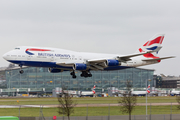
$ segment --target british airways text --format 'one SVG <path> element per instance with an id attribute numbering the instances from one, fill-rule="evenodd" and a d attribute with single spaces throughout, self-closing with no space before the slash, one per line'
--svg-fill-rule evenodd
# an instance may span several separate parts
<path id="1" fill-rule="evenodd" d="M 56 54 L 44 53 L 38 53 L 38 56 L 43 56 L 56 57 L 70 57 L 70 55 L 68 54 Z"/>

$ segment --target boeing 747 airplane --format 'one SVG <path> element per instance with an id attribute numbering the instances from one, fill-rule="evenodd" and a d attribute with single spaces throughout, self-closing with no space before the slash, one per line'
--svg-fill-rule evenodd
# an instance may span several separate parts
<path id="1" fill-rule="evenodd" d="M 146 91 L 133 91 L 130 93 L 134 96 L 144 96 L 148 93 L 150 93 L 150 85 L 148 85 L 148 87 Z"/>
<path id="2" fill-rule="evenodd" d="M 163 41 L 164 37 L 163 33 L 155 36 L 144 44 L 143 46 L 138 49 L 136 53 L 127 55 L 111 54 L 92 53 L 82 52 L 77 52 L 68 50 L 53 48 L 48 48 L 25 46 L 21 46 L 17 47 L 13 50 L 4 54 L 3 58 L 8 61 L 15 64 L 18 64 L 21 68 L 19 72 L 22 74 L 23 73 L 22 66 L 43 67 L 47 67 L 50 73 L 56 73 L 66 71 L 71 71 L 70 73 L 74 79 L 75 77 L 76 79 L 75 71 L 80 71 L 82 72 L 81 77 L 92 77 L 91 70 L 96 70 L 94 71 L 101 70 L 116 70 L 128 68 L 141 66 L 153 64 L 158 63 L 163 59 L 173 58 L 171 57 L 158 57 L 157 55 L 159 51 L 162 47 L 161 45 Z"/>

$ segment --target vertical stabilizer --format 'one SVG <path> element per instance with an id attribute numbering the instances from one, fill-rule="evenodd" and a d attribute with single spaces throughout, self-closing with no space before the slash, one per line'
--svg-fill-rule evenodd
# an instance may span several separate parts
<path id="1" fill-rule="evenodd" d="M 147 93 L 150 93 L 150 84 L 149 84 L 147 89 Z"/>
<path id="2" fill-rule="evenodd" d="M 148 58 L 158 58 L 157 55 L 159 51 L 162 47 L 161 45 L 163 41 L 164 37 L 164 34 L 158 34 L 153 37 L 148 41 L 141 47 L 138 49 L 138 51 L 139 53 L 151 51 L 155 51 L 154 52 L 142 55 L 145 57 Z"/>
<path id="3" fill-rule="evenodd" d="M 95 95 L 95 84 L 92 90 L 92 91 Z"/>

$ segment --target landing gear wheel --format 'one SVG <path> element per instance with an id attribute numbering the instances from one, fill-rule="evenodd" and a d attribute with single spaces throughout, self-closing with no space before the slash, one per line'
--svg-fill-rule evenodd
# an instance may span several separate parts
<path id="1" fill-rule="evenodd" d="M 75 79 L 76 77 L 76 75 L 74 75 L 71 77 Z"/>
<path id="2" fill-rule="evenodd" d="M 87 77 L 92 77 L 92 74 L 90 72 L 86 71 L 82 71 L 81 75 L 79 76 L 84 77 L 86 78 Z"/>
<path id="3" fill-rule="evenodd" d="M 88 77 L 92 77 L 92 74 L 88 74 Z"/>
<path id="4" fill-rule="evenodd" d="M 74 71 L 69 74 L 73 77 L 71 78 L 76 78 L 75 72 Z"/>
<path id="5" fill-rule="evenodd" d="M 19 73 L 22 74 L 25 72 L 22 70 L 20 70 Z"/>
<path id="6" fill-rule="evenodd" d="M 84 75 L 82 74 L 79 76 L 84 77 Z"/>

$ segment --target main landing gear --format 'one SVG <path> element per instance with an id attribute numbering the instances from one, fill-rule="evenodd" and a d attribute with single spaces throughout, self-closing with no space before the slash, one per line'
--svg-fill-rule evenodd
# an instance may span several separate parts
<path id="1" fill-rule="evenodd" d="M 86 71 L 82 71 L 81 76 L 82 77 L 92 77 L 92 75 L 89 71 L 89 73 Z"/>
<path id="2" fill-rule="evenodd" d="M 75 71 L 71 72 L 70 75 L 72 75 L 72 78 L 76 78 Z"/>
<path id="3" fill-rule="evenodd" d="M 86 77 L 84 78 L 88 77 L 92 77 L 92 74 L 90 72 L 86 71 L 82 71 L 82 72 L 80 76 L 82 77 Z M 75 71 L 73 71 L 69 74 L 73 77 L 71 78 L 76 78 Z"/>
<path id="4" fill-rule="evenodd" d="M 19 73 L 22 74 L 25 72 L 22 70 L 22 65 L 19 65 L 20 69 Z"/>

